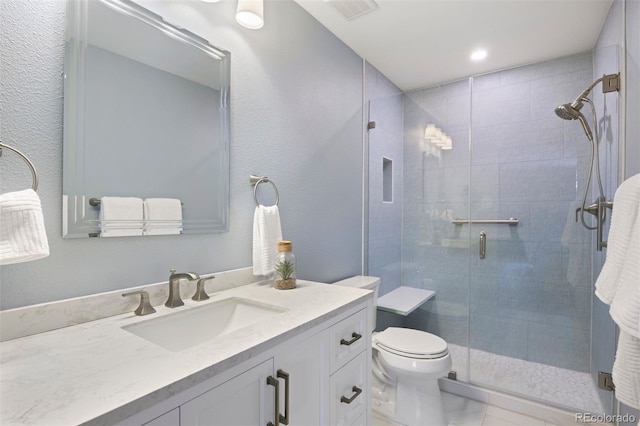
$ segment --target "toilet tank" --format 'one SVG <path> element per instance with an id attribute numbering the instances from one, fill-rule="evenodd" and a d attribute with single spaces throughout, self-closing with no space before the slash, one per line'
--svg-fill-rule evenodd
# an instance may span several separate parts
<path id="1" fill-rule="evenodd" d="M 380 278 L 371 276 L 355 276 L 333 283 L 333 284 L 337 285 L 373 290 L 374 292 L 374 300 L 373 307 L 370 318 L 370 329 L 371 331 L 375 330 L 376 320 L 376 310 L 378 295 L 378 290 L 380 282 Z"/>

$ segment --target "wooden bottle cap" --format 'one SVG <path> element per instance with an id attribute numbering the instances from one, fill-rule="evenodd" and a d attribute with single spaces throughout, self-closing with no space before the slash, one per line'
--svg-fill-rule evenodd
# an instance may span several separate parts
<path id="1" fill-rule="evenodd" d="M 292 250 L 292 242 L 290 241 L 280 241 L 278 244 L 278 252 L 291 252 Z"/>

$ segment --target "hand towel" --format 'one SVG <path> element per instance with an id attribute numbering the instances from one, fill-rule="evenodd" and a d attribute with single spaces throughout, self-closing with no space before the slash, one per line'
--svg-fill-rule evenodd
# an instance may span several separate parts
<path id="1" fill-rule="evenodd" d="M 640 346 L 640 173 L 624 181 L 615 193 L 607 248 L 606 261 L 596 282 L 596 295 L 605 303 L 610 305 L 610 315 L 621 329 L 613 371 L 613 378 L 618 399 L 635 408 L 640 408 Z"/>
<path id="2" fill-rule="evenodd" d="M 164 235 L 181 234 L 183 229 L 182 214 L 182 205 L 180 199 L 164 198 L 150 198 L 144 200 L 144 235 Z"/>
<path id="3" fill-rule="evenodd" d="M 279 211 L 277 205 L 271 206 L 266 206 L 260 205 L 256 207 L 254 214 L 253 235 L 253 274 L 267 276 L 274 272 L 274 265 L 277 252 L 277 243 L 282 240 L 282 235 Z"/>
<path id="4" fill-rule="evenodd" d="M 100 213 L 101 237 L 134 236 L 141 236 L 143 231 L 143 202 L 141 198 L 131 197 L 101 197 Z"/>
<path id="5" fill-rule="evenodd" d="M 0 264 L 3 265 L 30 261 L 49 256 L 49 249 L 40 199 L 34 190 L 28 189 L 21 191 L 0 194 Z"/>

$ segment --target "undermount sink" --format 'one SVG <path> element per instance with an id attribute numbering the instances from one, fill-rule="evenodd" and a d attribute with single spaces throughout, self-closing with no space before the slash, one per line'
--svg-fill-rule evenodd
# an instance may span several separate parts
<path id="1" fill-rule="evenodd" d="M 264 321 L 288 310 L 278 306 L 266 304 L 247 299 L 233 297 L 205 305 L 200 307 L 190 308 L 161 317 L 151 319 L 122 327 L 126 331 L 171 351 L 177 352 L 233 332 L 256 323 Z"/>

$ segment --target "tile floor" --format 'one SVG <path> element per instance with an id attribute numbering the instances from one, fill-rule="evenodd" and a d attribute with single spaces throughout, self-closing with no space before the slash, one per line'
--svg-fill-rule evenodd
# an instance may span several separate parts
<path id="1" fill-rule="evenodd" d="M 450 426 L 567 426 L 576 425 L 580 423 L 572 423 L 569 425 L 557 425 L 511 411 L 448 393 L 442 392 L 443 402 Z M 373 426 L 402 426 L 373 413 Z M 592 425 L 599 425 L 601 424 L 589 423 Z"/>
<path id="2" fill-rule="evenodd" d="M 564 407 L 569 410 L 599 414 L 604 412 L 597 391 L 590 374 L 504 356 L 478 350 L 471 349 L 471 381 L 482 386 L 487 386 L 531 399 L 535 399 Z M 468 352 L 466 347 L 449 344 L 449 350 L 453 359 L 453 370 L 457 371 L 459 380 L 469 381 L 468 366 Z"/>

